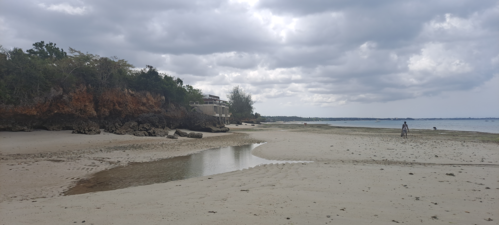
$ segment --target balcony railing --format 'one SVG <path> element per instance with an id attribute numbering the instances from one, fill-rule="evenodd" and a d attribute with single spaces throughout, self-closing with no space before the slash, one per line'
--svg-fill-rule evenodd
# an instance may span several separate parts
<path id="1" fill-rule="evenodd" d="M 228 103 L 218 102 L 208 102 L 200 103 L 196 101 L 191 101 L 190 100 L 189 105 L 193 106 L 200 105 L 216 105 L 227 106 L 228 108 L 229 104 Z"/>

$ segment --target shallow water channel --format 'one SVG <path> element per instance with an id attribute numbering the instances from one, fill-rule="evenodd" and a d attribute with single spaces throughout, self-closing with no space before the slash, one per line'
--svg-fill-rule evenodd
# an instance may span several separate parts
<path id="1" fill-rule="evenodd" d="M 250 168 L 258 165 L 267 164 L 292 162 L 295 163 L 298 161 L 286 161 L 268 160 L 252 155 L 250 151 L 263 144 L 249 144 L 251 145 L 236 146 L 205 150 L 191 155 L 175 157 L 151 162 L 135 163 L 131 163 L 126 166 L 117 167 L 96 173 L 89 179 L 85 179 L 78 181 L 77 185 L 64 193 L 66 195 L 71 195 L 102 191 L 113 190 L 136 186 L 146 185 L 190 178 L 217 174 Z"/>

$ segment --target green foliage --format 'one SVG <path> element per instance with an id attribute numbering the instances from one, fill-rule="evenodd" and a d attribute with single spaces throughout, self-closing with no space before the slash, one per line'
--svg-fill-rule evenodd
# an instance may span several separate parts
<path id="1" fill-rule="evenodd" d="M 228 97 L 229 101 L 229 109 L 232 114 L 232 118 L 236 120 L 239 120 L 254 117 L 252 116 L 253 110 L 253 105 L 254 103 L 252 99 L 250 94 L 246 94 L 239 86 L 235 86 L 232 90 L 227 97 Z"/>
<path id="2" fill-rule="evenodd" d="M 186 92 L 185 103 L 187 104 L 191 101 L 193 102 L 204 103 L 203 100 L 203 95 L 200 89 L 195 89 L 195 88 L 189 85 L 187 85 L 185 86 Z"/>
<path id="3" fill-rule="evenodd" d="M 113 57 L 109 58 L 105 57 L 101 57 L 97 55 L 87 54 L 81 52 L 70 48 L 71 57 L 59 61 L 57 66 L 63 74 L 63 78 L 73 76 L 77 78 L 78 82 L 87 84 L 99 91 L 108 88 L 123 88 L 127 86 L 128 78 L 131 74 L 130 70 L 133 66 L 124 60 Z"/>
<path id="4" fill-rule="evenodd" d="M 266 120 L 266 118 L 261 116 L 262 115 L 256 112 L 254 114 L 254 118 L 255 118 L 257 122 L 265 122 Z"/>
<path id="5" fill-rule="evenodd" d="M 188 90 L 183 86 L 183 82 L 180 78 L 176 78 L 169 76 L 165 74 L 161 74 L 153 67 L 147 64 L 146 68 L 134 73 L 129 80 L 129 85 L 132 90 L 139 91 L 149 91 L 149 92 L 163 95 L 169 101 L 184 104 L 188 95 Z"/>
<path id="6" fill-rule="evenodd" d="M 82 52 L 69 48 L 69 55 L 53 43 L 46 44 L 42 41 L 33 44 L 33 48 L 25 52 L 18 47 L 11 50 L 5 50 L 0 45 L 0 104 L 21 104 L 33 102 L 35 97 L 42 97 L 53 88 L 62 88 L 64 92 L 69 92 L 81 84 L 89 87 L 89 91 L 97 93 L 110 88 L 129 88 L 136 91 L 148 91 L 155 94 L 163 95 L 170 102 L 187 105 L 189 101 L 202 101 L 202 92 L 189 85 L 184 85 L 181 79 L 158 73 L 156 69 L 149 65 L 139 71 L 132 70 L 132 66 L 127 61 L 113 57 L 109 58 Z"/>
<path id="7" fill-rule="evenodd" d="M 45 71 L 43 64 L 40 60 L 33 60 L 19 48 L 14 48 L 12 51 L 2 52 L 4 60 L 2 60 L 2 69 L 0 77 L 2 85 L 1 95 L 0 95 L 2 102 L 9 104 L 19 104 L 28 102 L 35 97 L 40 95 L 50 89 L 51 76 L 44 76 L 43 72 Z"/>
<path id="8" fill-rule="evenodd" d="M 55 44 L 51 42 L 47 44 L 44 43 L 44 41 L 42 41 L 33 44 L 34 48 L 26 51 L 31 56 L 36 56 L 43 60 L 48 59 L 61 59 L 67 57 L 67 53 L 62 49 L 57 48 Z"/>

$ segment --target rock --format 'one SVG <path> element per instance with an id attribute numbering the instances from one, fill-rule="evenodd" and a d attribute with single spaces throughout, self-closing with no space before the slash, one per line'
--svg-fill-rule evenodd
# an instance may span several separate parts
<path id="1" fill-rule="evenodd" d="M 122 127 L 122 129 L 125 128 L 123 129 L 138 130 L 138 123 L 134 121 L 128 121 L 130 122 L 126 122 Z"/>
<path id="2" fill-rule="evenodd" d="M 195 131 L 218 132 L 225 132 L 229 130 L 229 129 L 225 127 L 225 126 L 219 118 L 211 116 L 196 112 L 190 112 L 186 119 L 185 118 L 185 123 L 181 127 L 186 128 Z"/>
<path id="3" fill-rule="evenodd" d="M 177 129 L 175 132 L 175 134 L 181 137 L 187 137 L 188 135 L 188 133 L 186 132 L 180 131 L 182 130 Z"/>
<path id="4" fill-rule="evenodd" d="M 136 136 L 139 136 L 135 134 L 135 131 L 138 131 L 138 127 L 139 127 L 137 122 L 133 121 L 129 121 L 124 124 L 120 128 L 116 129 L 114 133 L 117 134 L 121 135 L 128 134 L 132 134 Z M 148 136 L 146 131 L 146 135 L 142 135 L 144 136 Z"/>
<path id="5" fill-rule="evenodd" d="M 133 134 L 135 136 L 149 136 L 148 132 L 146 131 L 134 131 Z"/>
<path id="6" fill-rule="evenodd" d="M 123 124 L 122 123 L 119 119 L 108 119 L 110 120 L 105 120 L 101 121 L 101 123 L 103 127 L 105 132 L 114 133 L 120 128 L 121 128 Z"/>
<path id="7" fill-rule="evenodd" d="M 12 126 L 11 131 L 23 131 L 28 132 L 32 131 L 32 128 L 28 126 L 15 124 L 13 125 Z"/>
<path id="8" fill-rule="evenodd" d="M 122 129 L 118 129 L 116 130 L 112 133 L 120 135 L 124 135 L 128 133 L 128 130 Z"/>
<path id="9" fill-rule="evenodd" d="M 146 131 L 151 130 L 151 125 L 147 123 L 145 124 L 141 124 L 138 126 L 138 130 L 141 131 Z"/>
<path id="10" fill-rule="evenodd" d="M 167 138 L 172 139 L 178 139 L 178 136 L 176 135 L 167 135 Z"/>
<path id="11" fill-rule="evenodd" d="M 201 133 L 190 132 L 187 137 L 192 138 L 202 138 L 203 134 Z"/>
<path id="12" fill-rule="evenodd" d="M 53 114 L 52 116 L 40 121 L 40 124 L 36 126 L 44 128 L 50 131 L 69 130 L 73 130 L 73 128 L 76 124 L 75 123 L 81 120 L 75 118 L 74 116 L 70 115 L 61 114 L 57 113 L 58 114 Z"/>
<path id="13" fill-rule="evenodd" d="M 142 134 L 135 131 L 144 131 L 153 136 L 167 136 L 160 129 L 171 129 L 182 128 L 194 131 L 224 132 L 228 131 L 221 119 L 198 112 L 189 111 L 183 106 L 165 102 L 165 96 L 153 94 L 146 92 L 136 92 L 126 89 L 107 89 L 97 92 L 86 86 L 82 85 L 67 93 L 61 88 L 53 88 L 46 95 L 33 97 L 32 101 L 21 106 L 0 104 L 0 131 L 29 131 L 33 129 L 62 130 L 76 130 L 75 133 L 99 133 L 98 129 L 91 128 L 95 125 L 76 124 L 76 121 L 93 121 L 97 123 L 99 128 L 103 128 L 106 132 L 124 135 Z"/>
<path id="14" fill-rule="evenodd" d="M 226 127 L 219 128 L 215 127 L 208 127 L 207 126 L 206 131 L 215 133 L 220 132 L 228 132 L 230 129 Z"/>
<path id="15" fill-rule="evenodd" d="M 84 121 L 79 121 L 74 124 L 72 133 L 77 134 L 87 134 L 91 135 L 100 134 L 101 132 L 98 124 L 95 122 L 88 120 Z"/>
<path id="16" fill-rule="evenodd" d="M 149 136 L 151 136 L 164 137 L 168 135 L 168 129 L 154 128 L 153 128 L 149 130 L 148 131 Z"/>
<path id="17" fill-rule="evenodd" d="M 137 119 L 137 121 L 141 124 L 149 124 L 151 127 L 156 128 L 166 128 L 168 123 L 166 120 L 165 116 L 164 116 L 160 114 L 147 113 L 145 114 L 141 114 Z M 176 110 L 174 108 L 170 107 L 170 109 Z M 174 121 L 170 121 L 170 123 L 172 122 Z"/>

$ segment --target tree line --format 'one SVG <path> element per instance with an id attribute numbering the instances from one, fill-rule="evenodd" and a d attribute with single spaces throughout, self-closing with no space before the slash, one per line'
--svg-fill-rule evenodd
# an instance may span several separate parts
<path id="1" fill-rule="evenodd" d="M 164 96 L 167 101 L 183 105 L 188 105 L 189 101 L 202 101 L 202 91 L 189 85 L 184 85 L 182 80 L 159 72 L 152 66 L 147 66 L 140 70 L 134 70 L 132 65 L 125 60 L 114 57 L 105 57 L 83 52 L 70 48 L 68 53 L 54 44 L 42 41 L 33 44 L 33 48 L 24 52 L 20 47 L 9 50 L 0 47 L 0 104 L 11 105 L 19 105 L 32 103 L 35 97 L 39 97 L 49 93 L 51 88 L 57 87 L 62 88 L 63 92 L 69 93 L 82 84 L 91 88 L 87 89 L 99 95 L 104 90 L 113 88 L 128 89 L 135 91 L 146 91 Z"/>

